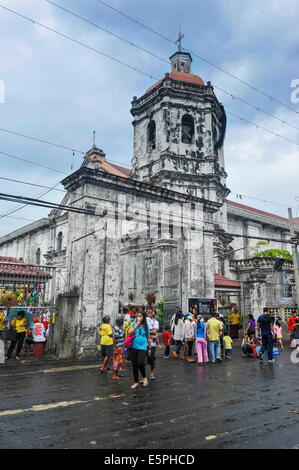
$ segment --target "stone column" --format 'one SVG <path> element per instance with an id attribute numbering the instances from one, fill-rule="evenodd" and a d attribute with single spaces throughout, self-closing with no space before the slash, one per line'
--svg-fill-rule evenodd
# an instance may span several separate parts
<path id="1" fill-rule="evenodd" d="M 203 214 L 202 207 L 197 205 L 192 212 L 192 222 L 189 230 L 184 232 L 185 237 L 182 241 L 181 254 L 181 258 L 180 262 L 182 267 L 182 307 L 184 310 L 187 306 L 187 301 L 188 297 L 205 297 L 214 295 L 214 280 L 214 271 L 211 263 L 213 262 L 213 240 L 203 238 L 207 236 L 203 234 Z"/>
<path id="2" fill-rule="evenodd" d="M 213 234 L 204 233 L 203 238 L 203 252 L 204 260 L 203 264 L 204 278 L 204 297 L 209 298 L 214 298 L 215 293 L 214 284 L 215 286 L 214 273 L 214 261 L 213 238 Z"/>
<path id="3" fill-rule="evenodd" d="M 266 274 L 261 273 L 258 269 L 250 274 L 248 283 L 250 291 L 250 309 L 256 321 L 258 319 L 259 315 L 262 315 L 263 307 L 267 306 L 265 304 L 266 293 L 265 291 L 266 281 Z"/>

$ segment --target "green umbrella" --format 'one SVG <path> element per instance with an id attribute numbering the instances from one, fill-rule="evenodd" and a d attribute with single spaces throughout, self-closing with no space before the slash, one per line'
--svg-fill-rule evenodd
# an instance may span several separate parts
<path id="1" fill-rule="evenodd" d="M 17 316 L 19 312 L 23 311 L 28 322 L 27 323 L 26 329 L 28 329 L 33 328 L 34 324 L 34 316 L 32 313 L 25 309 L 19 308 L 13 308 L 15 309 L 11 309 L 9 313 L 7 318 L 9 322 L 9 323 Z"/>

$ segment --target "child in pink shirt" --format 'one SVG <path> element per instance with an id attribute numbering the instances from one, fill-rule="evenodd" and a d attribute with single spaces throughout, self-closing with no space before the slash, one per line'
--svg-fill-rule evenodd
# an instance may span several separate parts
<path id="1" fill-rule="evenodd" d="M 277 320 L 276 320 L 274 328 L 277 339 L 277 341 L 279 342 L 282 352 L 284 349 L 282 340 L 283 338 L 282 327 L 280 322 Z"/>

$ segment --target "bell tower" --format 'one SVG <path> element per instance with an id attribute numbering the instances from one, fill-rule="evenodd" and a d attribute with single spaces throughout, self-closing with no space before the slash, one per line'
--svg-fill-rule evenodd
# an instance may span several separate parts
<path id="1" fill-rule="evenodd" d="M 171 63 L 171 71 L 174 72 L 181 72 L 190 73 L 191 69 L 191 65 L 192 59 L 191 55 L 187 52 L 177 51 L 169 58 Z"/>
<path id="2" fill-rule="evenodd" d="M 139 98 L 133 97 L 131 112 L 134 118 L 134 147 L 132 163 L 132 178 L 217 202 L 223 202 L 229 192 L 225 185 L 227 175 L 224 166 L 223 145 L 226 126 L 226 115 L 223 107 L 214 93 L 211 83 L 205 84 L 202 78 L 191 73 L 192 58 L 190 53 L 182 51 L 179 40 L 179 50 L 170 57 L 171 71 L 151 87 Z"/>

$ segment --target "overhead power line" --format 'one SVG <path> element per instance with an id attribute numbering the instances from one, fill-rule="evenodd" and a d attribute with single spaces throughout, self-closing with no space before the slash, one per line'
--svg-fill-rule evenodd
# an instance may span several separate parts
<path id="1" fill-rule="evenodd" d="M 135 43 L 121 36 L 117 35 L 106 28 L 103 27 L 72 11 L 61 6 L 51 0 L 44 0 L 54 6 L 71 15 L 76 17 L 81 20 L 103 31 L 108 34 L 113 36 L 131 46 L 133 46 L 140 50 L 165 63 L 170 64 L 169 60 L 159 56 L 154 53 Z M 291 127 L 299 131 L 299 127 L 297 127 L 290 123 L 267 111 L 262 108 L 243 99 L 235 95 L 231 92 L 217 86 L 213 82 L 213 87 L 223 93 L 229 96 L 233 99 L 241 102 L 249 106 L 257 111 L 261 112 L 277 120 L 283 124 Z"/>
<path id="2" fill-rule="evenodd" d="M 283 207 L 288 208 L 291 206 L 289 205 L 280 203 L 267 200 L 259 198 L 252 196 L 242 194 L 233 192 L 229 193 L 233 195 L 234 195 L 242 200 L 244 198 L 256 200 L 262 202 L 269 204 L 275 205 Z M 292 207 L 292 209 L 297 209 L 296 207 Z M 240 197 L 241 195 L 241 199 Z"/>
<path id="3" fill-rule="evenodd" d="M 197 219 L 205 223 L 207 223 L 216 227 L 218 227 L 224 225 L 232 227 L 233 226 L 239 227 L 239 225 L 231 222 L 229 221 L 227 222 L 221 221 L 220 224 L 218 222 L 214 222 L 203 219 Z M 32 183 L 19 180 L 9 179 L 11 181 L 23 184 L 36 186 L 33 184 Z M 119 202 L 118 204 L 118 209 L 122 212 L 126 212 L 127 210 L 127 204 L 119 205 Z M 135 209 L 139 212 L 141 211 L 140 207 L 130 205 L 130 210 L 135 210 Z M 104 201 L 105 203 L 105 200 L 100 200 L 102 201 L 99 201 L 98 207 L 104 210 L 105 210 L 105 206 L 104 206 L 100 204 Z M 159 212 L 169 218 L 169 213 L 160 209 Z M 53 187 L 48 187 L 49 190 L 42 194 L 45 194 L 53 190 Z M 191 217 L 189 217 L 184 215 L 185 220 L 190 219 L 191 222 Z M 58 190 L 67 193 L 67 191 L 62 189 Z M 281 204 L 279 204 L 285 207 L 289 207 Z M 146 210 L 144 210 L 145 215 L 146 214 Z M 268 201 L 262 201 L 265 202 L 270 202 Z M 256 199 L 258 198 L 253 198 Z"/>
<path id="4" fill-rule="evenodd" d="M 86 152 L 83 152 L 80 150 L 73 148 L 72 148 L 59 144 L 45 140 L 35 137 L 24 134 L 18 132 L 3 128 L 0 128 L 0 131 L 8 133 L 22 137 L 53 146 L 63 149 L 69 150 L 73 152 L 74 153 L 78 153 L 83 154 Z M 2 7 L 1 4 L 0 7 Z"/>
<path id="5" fill-rule="evenodd" d="M 60 170 L 49 167 L 46 166 L 21 157 L 16 156 L 12 154 L 9 154 L 5 152 L 0 151 L 0 155 L 17 160 L 42 168 L 59 173 L 64 175 L 67 174 L 67 173 Z"/>
<path id="6" fill-rule="evenodd" d="M 53 209 L 60 209 L 67 212 L 74 212 L 79 214 L 97 216 L 102 217 L 108 214 L 97 214 L 93 211 L 87 209 L 83 209 L 75 207 L 68 206 L 60 204 L 55 204 L 48 201 L 41 201 L 37 199 L 3 193 L 0 193 L 0 199 L 5 200 L 12 200 L 20 203 L 24 201 L 29 205 L 45 207 L 50 207 Z M 281 239 L 269 237 L 265 236 L 265 237 L 245 235 L 238 233 L 230 233 L 226 232 L 226 234 L 234 237 L 250 239 L 261 240 L 273 241 L 282 243 Z M 217 229 L 212 230 L 203 228 L 195 231 L 217 235 L 218 233 L 222 233 L 221 229 Z M 147 223 L 147 216 L 140 219 L 136 217 L 136 220 L 142 222 L 146 225 Z M 296 244 L 296 240 L 283 240 L 284 243 Z M 208 223 L 208 221 L 202 221 Z"/>
<path id="7" fill-rule="evenodd" d="M 94 211 L 87 209 L 79 208 L 77 207 L 73 207 L 61 204 L 57 204 L 49 201 L 42 201 L 36 198 L 32 198 L 10 194 L 4 193 L 0 193 L 0 199 L 13 202 L 17 202 L 21 203 L 26 202 L 26 204 L 31 205 L 39 206 L 54 209 L 66 210 L 70 212 L 75 212 L 79 214 L 91 215 L 95 215 Z"/>
<path id="8" fill-rule="evenodd" d="M 32 222 L 36 221 L 36 219 L 33 219 L 22 217 L 6 216 L 6 217 L 11 219 L 22 220 Z"/>
<path id="9" fill-rule="evenodd" d="M 71 147 L 67 147 L 56 142 L 51 141 L 47 140 L 43 140 L 36 137 L 33 137 L 28 135 L 3 128 L 0 128 L 0 132 L 4 132 L 21 137 L 28 139 L 33 140 L 60 148 L 70 150 L 74 153 L 79 153 L 83 155 L 87 154 L 83 150 L 73 149 Z M 27 163 L 29 163 L 40 166 L 47 169 L 53 170 L 52 168 L 46 167 L 43 166 L 34 162 L 24 159 L 20 157 L 13 156 L 4 152 L 0 152 L 0 154 L 2 154 L 12 158 L 18 159 Z M 109 161 L 118 164 L 128 166 L 128 164 L 127 163 L 111 160 Z M 67 174 L 66 173 L 59 170 L 54 170 L 63 174 Z"/>
<path id="10" fill-rule="evenodd" d="M 277 103 L 295 113 L 299 115 L 299 112 L 295 109 L 277 99 L 260 89 L 246 81 L 240 78 L 209 60 L 205 58 L 193 51 L 189 50 L 190 53 L 202 61 L 215 68 L 234 79 L 242 83 L 251 89 L 260 94 L 264 96 L 270 100 Z M 143 28 L 147 30 L 172 44 L 176 45 L 176 41 L 169 38 L 159 32 L 130 16 L 101 0 L 95 0 L 99 3 L 107 7 L 137 24 Z"/>
<path id="11" fill-rule="evenodd" d="M 44 0 L 48 3 L 81 20 L 87 23 L 108 34 L 122 41 L 131 46 L 136 48 L 145 53 L 159 60 L 164 62 L 169 63 L 169 60 L 167 60 L 150 51 L 123 37 L 91 21 L 72 11 L 67 9 L 60 5 L 50 0 Z"/>
<path id="12" fill-rule="evenodd" d="M 51 191 L 53 190 L 65 193 L 67 193 L 67 190 L 63 189 L 55 189 L 55 187 L 60 183 L 58 183 L 53 187 L 45 186 L 22 180 L 12 179 L 13 178 L 0 177 L 0 179 L 8 181 L 26 185 L 48 189 Z M 258 198 L 251 196 L 245 195 L 238 193 L 231 192 L 231 194 L 235 195 L 236 197 L 241 199 L 243 198 L 247 198 L 259 201 L 266 203 L 275 205 L 288 208 L 291 206 L 289 205 L 283 204 Z M 222 222 L 222 224 L 233 226 L 233 225 L 238 226 L 237 224 L 229 223 L 231 222 L 226 223 Z M 291 208 L 296 209 L 296 206 Z M 123 208 L 125 211 L 125 206 Z M 50 191 L 46 191 L 46 193 L 48 192 Z"/>
<path id="13" fill-rule="evenodd" d="M 36 165 L 42 168 L 49 169 L 56 172 L 66 175 L 69 173 L 59 170 L 42 165 L 29 160 L 24 159 L 20 157 L 0 151 L 0 155 L 2 155 L 22 161 L 23 161 L 29 164 Z M 290 207 L 290 205 L 287 205 L 272 201 L 271 201 L 240 193 L 230 192 L 233 194 L 240 197 L 245 198 L 253 199 L 264 203 L 268 203 L 274 205 L 286 207 Z M 46 186 L 40 185 L 35 184 L 31 182 L 26 182 L 18 180 L 0 177 L 0 179 L 9 180 L 13 182 L 27 184 L 33 186 L 41 187 L 46 188 L 51 190 L 53 189 Z M 117 162 L 117 164 L 127 165 L 127 163 L 121 162 Z M 112 160 L 107 160 L 108 163 L 115 162 Z M 60 189 L 57 191 L 65 191 Z M 251 124 L 256 126 L 256 124 L 252 123 Z M 56 186 L 59 184 L 57 182 Z M 242 118 L 238 116 L 240 119 Z M 292 208 L 296 209 L 295 207 Z M 0 217 L 1 219 L 1 214 Z"/>
<path id="14" fill-rule="evenodd" d="M 38 22 L 33 19 L 26 16 L 8 8 L 0 4 L 0 8 L 2 8 L 13 14 L 14 14 L 30 22 L 48 30 L 51 31 L 60 36 L 70 40 L 97 53 L 117 62 L 127 67 L 151 78 L 158 80 L 158 77 L 154 77 L 154 76 L 142 71 L 142 70 L 132 66 L 122 61 L 104 53 L 82 42 L 77 40 L 43 24 Z M 255 125 L 255 127 L 259 128 L 276 136 L 276 137 L 280 137 L 287 141 L 296 145 L 299 145 L 299 143 L 285 137 L 277 133 L 251 122 L 244 118 L 234 115 L 245 122 Z M 68 148 L 69 150 L 73 150 L 69 147 Z M 80 151 L 81 154 L 85 152 Z M 229 114 L 233 115 L 232 113 Z"/>
<path id="15" fill-rule="evenodd" d="M 75 43 L 96 53 L 102 56 L 110 59 L 130 69 L 138 72 L 145 76 L 146 76 L 152 79 L 156 79 L 157 78 L 119 59 L 105 53 L 74 38 L 58 31 L 35 20 L 4 6 L 0 4 L 0 8 L 1 8 L 28 21 L 32 23 L 56 34 Z"/>
<path id="16" fill-rule="evenodd" d="M 229 96 L 234 100 L 235 99 L 251 107 L 257 111 L 263 113 L 287 126 L 291 127 L 299 131 L 299 127 L 297 127 L 290 123 L 267 111 L 260 107 L 245 100 L 244 99 L 237 96 L 232 93 L 225 90 L 213 84 L 213 87 L 221 92 L 222 92 Z"/>
<path id="17" fill-rule="evenodd" d="M 20 207 L 14 209 L 4 214 L 0 215 L 0 219 L 7 217 L 16 212 L 17 212 L 22 209 L 26 207 L 29 204 L 25 204 Z M 55 188 L 60 184 L 60 181 L 56 183 L 52 187 L 38 194 L 36 197 L 38 199 L 42 197 L 47 194 Z"/>
<path id="18" fill-rule="evenodd" d="M 226 110 L 226 113 L 247 123 L 254 126 L 255 127 L 273 135 L 280 138 L 285 140 L 298 146 L 299 146 L 299 142 L 293 141 L 293 140 L 279 134 L 274 131 L 272 131 L 259 125 L 254 122 L 235 114 L 231 112 Z"/>
<path id="19" fill-rule="evenodd" d="M 58 189 L 51 187 L 38 184 L 30 182 L 19 180 L 14 179 L 5 177 L 0 177 L 1 180 L 9 181 L 31 186 L 36 187 L 44 188 L 53 190 L 61 192 L 67 192 L 67 191 L 62 189 Z"/>
<path id="20" fill-rule="evenodd" d="M 54 145 L 63 149 L 71 150 L 73 152 L 84 154 L 85 152 L 53 142 L 52 142 L 24 134 L 18 132 L 12 131 L 8 129 L 0 128 L 0 131 L 6 132 L 26 138 L 34 140 L 50 145 Z M 262 127 L 255 123 L 232 113 L 228 113 L 233 116 L 258 128 L 271 134 L 284 139 L 294 144 L 298 145 L 298 143 L 279 134 L 267 129 Z M 8 157 L 17 159 L 21 161 L 35 165 L 54 171 L 58 172 L 62 174 L 67 174 L 59 170 L 44 166 L 39 164 L 4 152 L 0 152 L 0 154 Z M 1 7 L 26 19 L 35 23 L 35 20 L 33 20 L 5 7 L 1 5 L 0 6 Z M 110 160 L 112 162 L 128 166 L 127 163 Z M 66 36 L 54 30 L 53 32 L 57 33 L 63 36 Z M 47 26 L 37 23 L 38 25 L 43 26 L 49 29 Z M 254 198 L 258 200 L 265 202 L 263 199 Z M 272 202 L 272 204 L 280 205 L 280 204 Z M 276 117 L 272 115 L 272 117 L 278 118 Z M 248 195 L 243 197 L 249 197 Z M 53 30 L 50 28 L 51 31 Z"/>

